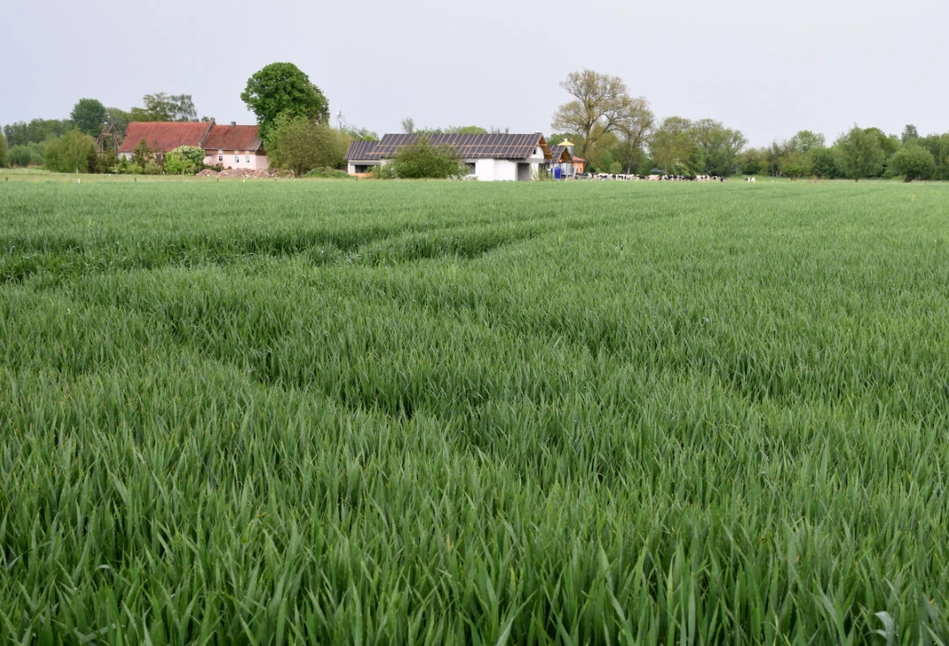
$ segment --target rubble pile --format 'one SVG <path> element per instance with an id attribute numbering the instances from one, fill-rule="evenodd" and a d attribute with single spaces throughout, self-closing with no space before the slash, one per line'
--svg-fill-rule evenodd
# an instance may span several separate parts
<path id="1" fill-rule="evenodd" d="M 294 171 L 287 171 L 283 170 L 277 171 L 245 169 L 225 169 L 218 171 L 211 169 L 205 169 L 196 174 L 197 177 L 206 177 L 256 179 L 265 179 L 295 177 Z"/>

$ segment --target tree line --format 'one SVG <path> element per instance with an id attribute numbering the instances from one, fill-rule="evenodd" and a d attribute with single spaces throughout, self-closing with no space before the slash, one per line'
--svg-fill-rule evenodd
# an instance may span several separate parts
<path id="1" fill-rule="evenodd" d="M 44 165 L 51 170 L 70 172 L 106 172 L 117 161 L 114 154 L 100 158 L 95 155 L 97 140 L 102 137 L 107 148 L 115 149 L 130 121 L 199 121 L 191 95 L 185 94 L 175 95 L 160 92 L 143 96 L 143 106 L 125 110 L 114 107 L 106 107 L 100 100 L 89 98 L 79 99 L 66 119 L 36 119 L 4 125 L 0 139 L 0 150 L 6 149 L 6 156 L 0 156 L 0 165 L 25 166 Z M 210 117 L 201 117 L 201 121 L 209 121 Z"/>
<path id="2" fill-rule="evenodd" d="M 914 125 L 907 125 L 899 137 L 878 129 L 855 126 L 827 146 L 824 135 L 803 129 L 790 138 L 761 148 L 749 148 L 742 132 L 710 118 L 691 120 L 677 115 L 658 120 L 644 97 L 633 97 L 623 79 L 586 69 L 570 73 L 560 85 L 573 99 L 559 106 L 552 118 L 551 145 L 570 139 L 589 171 L 648 174 L 659 172 L 675 175 L 768 175 L 778 177 L 868 178 L 949 179 L 949 133 L 920 135 Z M 140 146 L 131 163 L 110 155 L 131 121 L 198 121 L 191 95 L 158 93 L 143 96 L 143 106 L 124 110 L 105 106 L 96 99 L 80 98 L 67 119 L 37 119 L 5 125 L 0 136 L 0 166 L 46 165 L 50 170 L 89 172 L 166 172 L 165 161 Z M 330 127 L 329 100 L 307 75 L 291 63 L 280 62 L 267 65 L 250 77 L 240 97 L 257 118 L 260 133 L 272 167 L 290 169 L 301 175 L 315 168 L 343 168 L 345 148 L 353 139 L 377 139 L 376 133 L 359 127 Z M 472 125 L 446 128 L 417 128 L 412 118 L 402 120 L 403 132 L 429 134 L 448 132 L 479 134 L 501 131 Z M 192 170 L 192 163 L 172 166 L 180 172 Z M 101 145 L 96 153 L 96 137 Z"/>
<path id="3" fill-rule="evenodd" d="M 746 148 L 747 141 L 741 132 L 712 119 L 690 120 L 676 115 L 657 120 L 644 97 L 633 97 L 621 78 L 584 69 L 570 74 L 560 85 L 573 99 L 559 106 L 553 117 L 551 127 L 558 132 L 550 137 L 553 144 L 570 138 L 577 155 L 586 159 L 588 169 L 601 172 L 653 173 L 660 172 L 675 175 L 713 175 L 726 176 L 737 174 L 782 176 L 794 179 L 802 177 L 845 178 L 857 180 L 864 178 L 949 179 L 949 133 L 920 136 L 913 125 L 907 125 L 900 137 L 886 134 L 878 128 L 862 128 L 856 125 L 827 146 L 823 135 L 804 130 L 785 140 L 760 148 Z"/>

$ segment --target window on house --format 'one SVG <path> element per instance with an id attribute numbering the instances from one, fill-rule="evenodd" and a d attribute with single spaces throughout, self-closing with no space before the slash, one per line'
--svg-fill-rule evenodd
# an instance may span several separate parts
<path id="1" fill-rule="evenodd" d="M 250 163 L 250 156 L 245 156 L 245 161 L 246 163 Z"/>
<path id="2" fill-rule="evenodd" d="M 240 161 L 240 156 L 235 156 L 234 158 L 234 162 L 237 163 L 241 162 Z"/>
<path id="3" fill-rule="evenodd" d="M 218 155 L 218 160 L 219 162 L 223 162 L 223 155 Z"/>

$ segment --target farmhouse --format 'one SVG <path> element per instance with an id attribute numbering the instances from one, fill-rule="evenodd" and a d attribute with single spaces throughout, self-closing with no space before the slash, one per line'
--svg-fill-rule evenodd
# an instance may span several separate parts
<path id="1" fill-rule="evenodd" d="M 205 165 L 212 166 L 219 164 L 226 168 L 242 168 L 254 170 L 268 170 L 268 160 L 259 133 L 259 126 L 239 125 L 233 122 L 228 126 L 214 125 L 201 147 L 205 148 Z"/>
<path id="2" fill-rule="evenodd" d="M 390 162 L 402 147 L 415 144 L 421 136 L 426 136 L 432 146 L 447 145 L 455 148 L 473 176 L 482 181 L 524 181 L 537 178 L 553 155 L 542 133 L 529 134 L 435 134 L 427 135 L 405 134 L 387 134 L 377 141 L 353 141 L 345 154 L 349 174 L 359 174 L 367 172 L 376 166 Z"/>
<path id="3" fill-rule="evenodd" d="M 205 149 L 204 163 L 210 166 L 219 164 L 225 168 L 239 168 L 255 170 L 267 170 L 268 162 L 259 134 L 258 126 L 237 125 L 235 121 L 228 125 L 217 125 L 213 120 L 209 122 L 131 122 L 126 131 L 125 138 L 118 151 L 119 156 L 130 158 L 134 150 L 143 139 L 159 161 L 169 152 L 180 146 L 191 146 Z"/>

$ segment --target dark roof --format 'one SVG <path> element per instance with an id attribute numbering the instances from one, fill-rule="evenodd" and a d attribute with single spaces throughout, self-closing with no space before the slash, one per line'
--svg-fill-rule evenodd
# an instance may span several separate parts
<path id="1" fill-rule="evenodd" d="M 550 147 L 553 163 L 570 163 L 574 161 L 574 157 L 570 153 L 566 146 L 559 145 L 555 145 Z"/>
<path id="2" fill-rule="evenodd" d="M 352 160 L 358 161 L 369 160 L 369 155 L 379 142 L 374 140 L 357 140 L 350 142 L 344 157 L 347 161 Z"/>
<path id="3" fill-rule="evenodd" d="M 119 153 L 132 153 L 143 138 L 152 152 L 166 153 L 180 146 L 186 145 L 200 147 L 214 124 L 210 122 L 130 122 L 126 130 L 125 138 L 119 149 Z"/>
<path id="4" fill-rule="evenodd" d="M 259 134 L 259 127 L 255 125 L 214 125 L 201 147 L 207 150 L 225 150 L 256 151 L 260 148 L 262 143 Z"/>
<path id="5" fill-rule="evenodd" d="M 545 159 L 550 159 L 550 151 L 541 133 L 532 134 L 434 134 L 428 135 L 406 134 L 385 134 L 379 142 L 367 142 L 374 144 L 370 147 L 354 149 L 352 143 L 346 155 L 346 159 L 375 160 L 394 157 L 401 147 L 415 144 L 421 136 L 427 136 L 431 145 L 448 145 L 454 147 L 463 159 L 497 159 L 520 160 L 532 156 L 537 147 L 541 147 L 544 152 Z M 359 157 L 350 156 L 350 152 L 359 152 Z"/>

